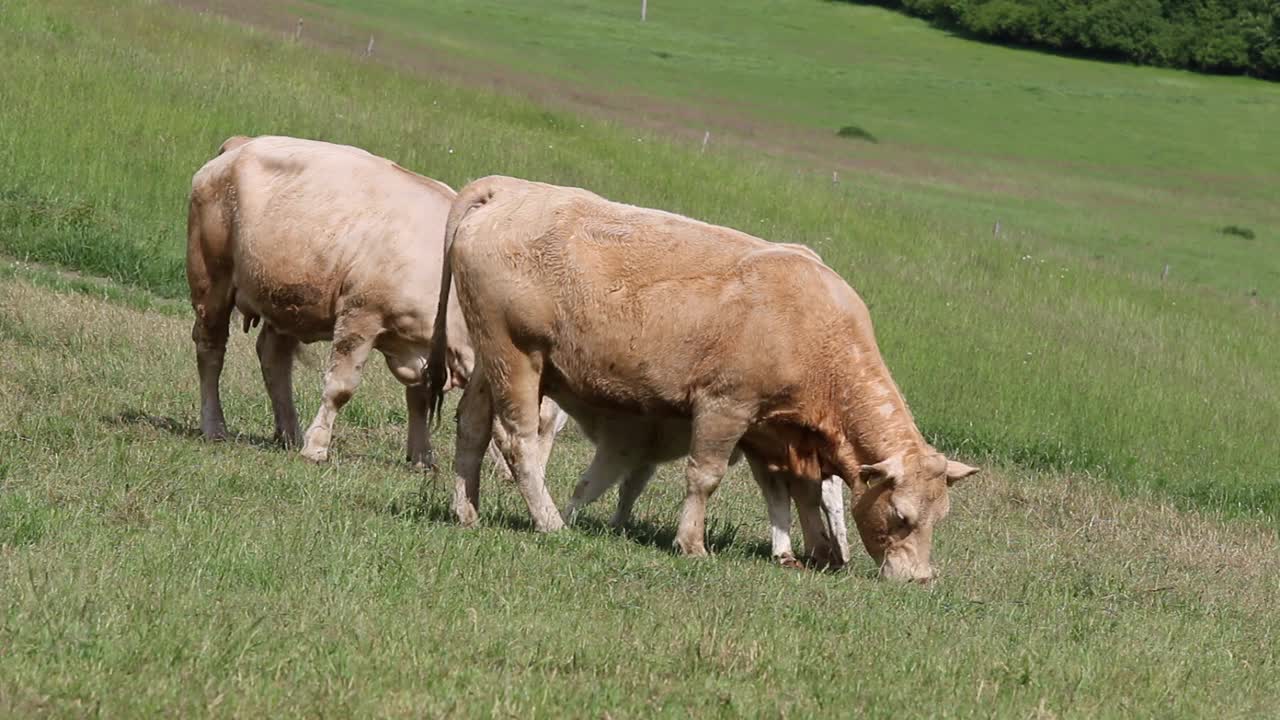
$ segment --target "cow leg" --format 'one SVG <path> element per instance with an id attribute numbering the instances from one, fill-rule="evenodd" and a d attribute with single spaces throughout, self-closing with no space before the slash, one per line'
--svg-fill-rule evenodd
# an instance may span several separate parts
<path id="1" fill-rule="evenodd" d="M 465 388 L 457 410 L 457 429 L 454 466 L 455 477 L 454 512 L 460 524 L 466 527 L 474 526 L 478 520 L 480 493 L 480 472 L 485 449 L 490 443 L 494 426 L 494 415 L 491 390 L 485 374 L 478 363 L 476 369 Z"/>
<path id="2" fill-rule="evenodd" d="M 845 518 L 845 505 L 843 493 L 844 483 L 840 477 L 833 475 L 823 479 L 821 486 L 821 509 L 826 526 L 835 540 L 836 546 L 840 552 L 838 563 L 832 563 L 836 567 L 842 567 L 849 562 L 850 558 L 846 523 Z"/>
<path id="3" fill-rule="evenodd" d="M 540 408 L 538 438 L 538 465 L 545 469 L 557 434 L 567 423 L 568 417 L 550 397 L 543 397 Z M 500 422 L 495 419 L 493 430 L 493 440 L 488 447 L 487 455 L 505 480 L 514 482 L 514 472 L 500 448 L 509 445 L 510 441 Z"/>
<path id="4" fill-rule="evenodd" d="M 541 454 L 539 433 L 541 400 L 539 391 L 540 377 L 540 358 L 527 356 L 512 349 L 502 361 L 502 372 L 498 373 L 489 365 L 487 373 L 494 394 L 495 406 L 502 428 L 511 441 L 507 446 L 501 448 L 514 471 L 517 486 L 529 509 L 535 527 L 540 533 L 562 529 L 565 523 L 545 487 L 545 456 Z"/>
<path id="5" fill-rule="evenodd" d="M 373 347 L 376 336 L 381 329 L 380 319 L 375 316 L 340 316 L 335 326 L 334 339 L 328 368 L 326 372 L 321 406 L 306 433 L 301 453 L 304 458 L 316 462 L 323 462 L 327 460 L 334 422 L 339 411 L 351 398 L 359 384 L 364 364 Z"/>
<path id="6" fill-rule="evenodd" d="M 496 416 L 494 414 L 492 422 L 492 440 L 489 445 L 487 453 L 500 474 L 508 481 L 515 482 L 514 469 L 510 463 L 509 454 L 505 449 L 511 447 L 512 439 Z"/>
<path id="7" fill-rule="evenodd" d="M 656 472 L 658 465 L 647 463 L 632 468 L 623 479 L 619 491 L 617 507 L 610 523 L 614 529 L 623 529 L 630 521 L 634 504 Z"/>
<path id="8" fill-rule="evenodd" d="M 434 459 L 428 423 L 428 392 L 425 384 L 405 385 L 405 394 L 408 422 L 407 451 L 406 460 L 415 467 L 424 468 L 434 466 Z"/>
<path id="9" fill-rule="evenodd" d="M 269 324 L 265 324 L 258 336 L 256 347 L 264 382 L 273 410 L 275 429 L 274 439 L 287 448 L 296 448 L 300 443 L 300 430 L 293 399 L 292 373 L 295 354 L 300 343 L 296 338 L 279 333 Z"/>
<path id="10" fill-rule="evenodd" d="M 706 556 L 705 537 L 706 503 L 721 481 L 737 444 L 747 427 L 747 413 L 734 413 L 718 407 L 719 412 L 694 412 L 690 452 L 686 466 L 686 495 L 677 530 L 675 545 L 682 554 L 695 557 Z"/>
<path id="11" fill-rule="evenodd" d="M 795 501 L 804 537 L 806 549 L 816 565 L 833 569 L 843 567 L 847 561 L 847 537 L 845 533 L 843 495 L 839 485 L 842 481 L 836 476 L 817 483 L 801 478 L 792 478 L 790 485 L 790 492 Z"/>
<path id="12" fill-rule="evenodd" d="M 571 523 L 579 510 L 593 502 L 625 476 L 631 469 L 625 457 L 616 451 L 606 443 L 601 443 L 597 448 L 591 462 L 580 478 L 562 514 L 566 524 Z"/>
<path id="13" fill-rule="evenodd" d="M 568 417 L 551 398 L 545 396 L 540 399 L 538 429 L 537 434 L 537 454 L 535 460 L 544 473 L 557 434 L 566 425 Z"/>
<path id="14" fill-rule="evenodd" d="M 225 287 L 212 287 L 193 303 L 197 318 L 193 326 L 192 336 L 196 349 L 201 401 L 201 430 L 204 437 L 210 440 L 226 438 L 225 420 L 220 399 L 219 382 L 224 362 L 232 306 L 230 289 Z"/>
<path id="15" fill-rule="evenodd" d="M 493 438 L 488 447 L 486 453 L 489 458 L 501 476 L 506 480 L 510 482 L 514 482 L 514 473 L 505 456 L 500 448 L 505 445 L 508 441 L 499 439 L 500 425 L 495 419 L 492 430 Z"/>
<path id="16" fill-rule="evenodd" d="M 754 479 L 759 487 L 764 498 L 771 529 L 771 558 L 785 566 L 792 567 L 798 564 L 794 554 L 791 537 L 791 498 L 785 478 L 777 473 L 769 472 L 763 464 L 749 458 L 748 462 Z"/>

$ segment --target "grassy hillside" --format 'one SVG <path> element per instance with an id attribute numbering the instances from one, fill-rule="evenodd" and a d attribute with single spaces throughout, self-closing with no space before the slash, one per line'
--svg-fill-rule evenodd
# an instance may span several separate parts
<path id="1" fill-rule="evenodd" d="M 1226 279 L 1264 277 L 1275 257 L 1225 235 L 1237 254 L 1208 256 L 1203 283 L 1143 270 L 1145 259 L 1095 261 L 1087 248 L 1009 221 L 998 238 L 972 203 L 986 191 L 945 187 L 918 173 L 856 175 L 795 172 L 804 155 L 764 158 L 750 142 L 699 153 L 695 143 L 451 84 L 423 65 L 363 61 L 147 0 L 7 0 L 0 20 L 0 253 L 79 269 L 82 277 L 4 260 L 0 272 L 0 715 L 661 715 L 1200 716 L 1209 706 L 1247 717 L 1270 711 L 1278 694 L 1280 463 L 1271 447 L 1280 419 L 1275 370 L 1280 320 L 1269 296 L 1251 303 Z M 197 439 L 196 386 L 182 268 L 188 178 L 229 134 L 270 132 L 355 143 L 455 185 L 494 171 L 590 187 L 617 199 L 669 209 L 815 248 L 869 300 L 884 354 L 926 432 L 944 448 L 988 470 L 955 497 L 953 515 L 937 533 L 943 579 L 927 591 L 873 582 L 869 559 L 840 575 L 786 572 L 768 564 L 762 503 L 740 469 L 711 503 L 714 561 L 689 563 L 668 553 L 680 495 L 677 469 L 668 467 L 638 508 L 639 525 L 628 538 L 601 531 L 610 500 L 589 510 L 585 528 L 545 538 L 531 534 L 517 493 L 490 480 L 481 530 L 462 532 L 447 518 L 447 481 L 402 466 L 401 392 L 378 366 L 340 420 L 332 465 L 320 468 L 268 447 L 269 416 L 248 336 L 234 337 L 224 396 L 235 441 L 211 446 Z M 1013 201 L 992 192 L 989 206 L 1021 208 L 1031 228 L 1076 215 L 1080 228 L 1180 227 L 1189 217 L 1211 228 L 1214 209 L 1238 196 L 1207 182 L 1203 191 L 1132 210 Z M 1028 150 L 1021 160 L 979 159 L 1025 169 L 1015 182 L 1079 183 L 1154 197 L 1191 177 L 1153 157 L 1144 182 L 1107 165 L 1085 172 Z M 1266 135 L 1252 154 L 1209 142 L 1221 122 L 1190 109 L 1177 142 L 1244 177 L 1265 177 Z M 1274 100 L 1243 81 L 1206 79 L 1206 94 L 1239 100 L 1239 118 L 1260 122 Z M 571 432 L 558 447 L 550 473 L 553 495 L 562 500 L 587 457 L 584 442 Z M 301 412 L 315 409 L 320 382 L 314 368 L 297 373 Z M 1041 84 L 1094 66 L 1062 62 L 1024 69 Z M 795 23 L 836 23 L 836 6 L 816 2 Z M 1097 88 L 1182 76 L 1134 71 Z M 1266 213 L 1262 189 L 1229 208 Z M 530 51 L 521 68 L 532 75 L 555 58 Z M 967 67 L 956 57 L 939 56 L 935 78 Z M 582 88 L 609 75 L 583 59 Z M 1094 128 L 1118 157 L 1115 123 Z M 961 142 L 936 151 L 965 168 Z M 742 13 L 778 13 L 787 3 L 759 3 Z M 1252 214 L 1258 247 L 1275 240 Z M 1194 256 L 1190 233 L 1167 242 Z M 900 159 L 892 136 L 873 147 Z M 476 48 L 502 39 L 475 31 Z M 782 81 L 757 93 L 769 105 Z M 436 440 L 450 458 L 448 424 Z"/>
<path id="2" fill-rule="evenodd" d="M 389 374 L 374 366 L 340 425 L 332 465 L 320 469 L 266 445 L 271 424 L 249 336 L 234 336 L 223 388 L 235 441 L 211 446 L 197 439 L 187 318 L 180 303 L 160 303 L 150 311 L 47 289 L 51 276 L 7 267 L 0 298 L 0 561 L 0 716 L 464 716 L 577 717 L 857 715 L 871 717 L 1107 716 L 1112 714 L 1198 716 L 1207 707 L 1231 708 L 1239 718 L 1269 712 L 1280 689 L 1275 658 L 1280 550 L 1273 532 L 1238 521 L 1224 525 L 1153 502 L 1120 499 L 1084 478 L 995 467 L 956 499 L 936 548 L 944 578 L 929 591 L 877 582 L 863 556 L 850 572 L 832 575 L 781 570 L 769 564 L 763 504 L 744 470 L 738 467 L 714 499 L 711 534 L 717 558 L 702 563 L 672 556 L 668 550 L 682 493 L 679 467 L 667 467 L 640 502 L 634 535 L 622 538 L 601 530 L 609 503 L 588 510 L 585 527 L 550 537 L 536 536 L 515 489 L 489 477 L 481 529 L 463 532 L 447 517 L 447 480 L 410 471 L 401 463 L 402 393 Z M 571 429 L 552 460 L 552 492 L 564 499 L 589 450 Z M 301 372 L 304 407 L 314 407 L 320 385 L 315 372 Z M 446 427 L 436 440 L 447 454 L 451 438 Z"/>
<path id="3" fill-rule="evenodd" d="M 506 0 L 383 0 L 278 0 L 250 5 L 239 0 L 202 0 L 190 3 L 246 18 L 279 32 L 305 17 L 304 37 L 360 51 L 376 35 L 375 55 L 406 65 L 445 67 L 448 73 L 598 109 L 627 124 L 682 129 L 695 144 L 710 130 L 714 149 L 726 136 L 787 159 L 805 171 L 828 179 L 835 169 L 863 195 L 940 213 L 955 230 L 989 233 L 999 220 L 1014 249 L 1070 251 L 1106 267 L 1154 277 L 1169 263 L 1174 278 L 1213 286 L 1232 296 L 1280 297 L 1280 132 L 1280 84 L 1071 59 L 967 41 L 882 8 L 809 0 L 653 2 L 642 25 L 636 0 L 545 0 L 534 5 Z M 1222 233 L 1230 225 L 1252 230 L 1253 239 Z"/>
<path id="4" fill-rule="evenodd" d="M 1209 509 L 1280 518 L 1280 461 L 1264 442 L 1280 425 L 1280 390 L 1274 382 L 1274 359 L 1280 340 L 1276 311 L 1267 304 L 1249 305 L 1187 284 L 1139 278 L 1066 255 L 1037 252 L 918 208 L 867 197 L 853 186 L 793 173 L 786 166 L 729 152 L 704 155 L 678 144 L 384 68 L 144 3 L 128 3 L 109 9 L 79 0 L 14 3 L 0 27 L 0 58 L 14 71 L 0 89 L 0 150 L 6 171 L 0 180 L 0 250 L 64 264 L 142 285 L 168 296 L 182 296 L 185 198 L 190 176 L 229 134 L 276 132 L 353 143 L 458 186 L 470 178 L 496 172 L 585 186 L 617 199 L 674 210 L 779 240 L 810 244 L 857 288 L 871 304 L 885 356 L 927 433 L 946 449 L 978 461 L 988 456 L 1033 467 L 1087 472 L 1128 491 L 1153 489 Z"/>

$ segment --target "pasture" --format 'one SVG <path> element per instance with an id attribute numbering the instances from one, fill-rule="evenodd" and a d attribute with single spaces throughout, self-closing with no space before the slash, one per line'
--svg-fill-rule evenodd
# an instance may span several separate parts
<path id="1" fill-rule="evenodd" d="M 1280 698 L 1275 648 L 1280 627 L 1280 464 L 1273 447 L 1279 419 L 1274 132 L 1280 93 L 1270 84 L 1074 61 L 964 43 L 902 18 L 841 4 L 768 3 L 734 18 L 741 32 L 708 47 L 714 27 L 696 11 L 593 42 L 608 14 L 574 13 L 569 2 L 525 18 L 537 52 L 466 16 L 463 4 L 435 3 L 435 24 L 396 2 L 356 15 L 350 3 L 306 4 L 309 40 L 335 12 L 352 38 L 375 26 L 389 33 L 373 60 L 303 42 L 152 1 L 8 0 L 0 11 L 0 253 L 0 314 L 0 714 L 9 715 L 713 715 L 1025 716 L 1258 715 Z M 332 463 L 318 468 L 269 446 L 270 419 L 249 337 L 235 333 L 223 387 L 232 442 L 198 441 L 196 387 L 182 267 L 185 196 L 191 175 L 229 134 L 282 133 L 356 144 L 456 186 L 492 171 L 590 187 L 616 199 L 664 208 L 815 248 L 869 300 L 883 352 L 925 433 L 942 449 L 985 467 L 984 476 L 958 489 L 936 545 L 942 580 L 925 591 L 875 582 L 865 555 L 842 575 L 784 571 L 769 564 L 763 503 L 740 467 L 711 502 L 713 561 L 686 562 L 668 551 L 681 492 L 678 468 L 665 468 L 637 508 L 638 524 L 624 537 L 605 531 L 612 495 L 588 510 L 580 528 L 546 538 L 531 533 L 519 495 L 490 476 L 480 530 L 460 531 L 447 514 L 448 479 L 404 467 L 402 394 L 377 362 L 339 420 Z M 538 101 L 461 84 L 472 77 L 409 62 L 417 45 L 496 67 L 519 60 L 527 77 L 558 74 L 615 99 L 632 90 L 695 114 L 727 99 L 750 103 L 751 126 L 701 154 L 692 124 L 628 123 L 600 102 Z M 802 79 L 805 53 L 836 62 L 851 47 L 902 101 L 853 111 Z M 590 451 L 570 429 L 551 458 L 551 493 L 563 501 Z M 856 122 L 881 140 L 845 154 L 806 139 Z M 602 61 L 630 38 L 671 43 L 654 65 Z M 978 77 L 988 78 L 1008 125 L 964 113 Z M 309 416 L 319 397 L 318 347 L 298 376 L 299 412 Z M 786 128 L 794 146 L 761 147 L 758 129 Z M 977 167 L 1036 198 L 975 184 Z M 1034 103 L 1016 101 L 1019 81 L 1056 89 Z M 927 156 L 950 168 L 955 183 L 909 162 Z M 835 186 L 814 155 L 847 161 Z M 784 7 L 798 34 L 765 32 Z M 435 436 L 447 471 L 452 432 L 448 422 Z M 743 58 L 768 51 L 771 73 L 754 73 Z M 664 83 L 660 63 L 692 54 Z M 1253 239 L 1216 232 L 1229 223 L 1253 229 Z M 712 46 L 726 68 L 691 53 Z M 1136 122 L 1152 144 L 1122 134 Z M 299 4 L 266 6 L 287 19 Z M 1177 259 L 1167 281 L 1152 267 Z M 992 237 L 993 209 L 1007 230 Z"/>

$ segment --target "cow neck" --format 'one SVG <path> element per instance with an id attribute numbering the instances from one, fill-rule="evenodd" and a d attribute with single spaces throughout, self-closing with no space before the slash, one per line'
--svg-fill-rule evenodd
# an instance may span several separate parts
<path id="1" fill-rule="evenodd" d="M 896 455 L 906 455 L 921 451 L 927 445 L 916 425 L 905 400 L 883 364 L 879 361 L 867 364 L 850 388 L 848 400 L 844 405 L 843 428 L 847 441 L 851 443 L 860 463 L 865 464 L 878 463 Z"/>

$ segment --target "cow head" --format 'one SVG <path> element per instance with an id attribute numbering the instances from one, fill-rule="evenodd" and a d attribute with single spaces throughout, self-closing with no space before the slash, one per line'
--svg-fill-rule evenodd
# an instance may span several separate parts
<path id="1" fill-rule="evenodd" d="M 861 465 L 859 481 L 854 486 L 853 515 L 865 548 L 880 566 L 880 576 L 885 579 L 926 582 L 935 575 L 930 560 L 933 527 L 949 512 L 949 488 L 960 480 L 976 473 L 977 469 L 945 458 L 939 453 L 896 455 L 875 465 Z"/>

